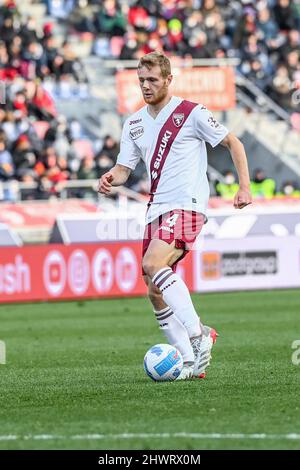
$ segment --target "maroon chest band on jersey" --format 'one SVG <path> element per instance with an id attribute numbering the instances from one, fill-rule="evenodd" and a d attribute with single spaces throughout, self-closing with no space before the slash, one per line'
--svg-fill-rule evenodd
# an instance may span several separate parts
<path id="1" fill-rule="evenodd" d="M 190 114 L 197 104 L 189 101 L 183 100 L 172 112 L 163 126 L 158 136 L 154 152 L 151 158 L 150 167 L 151 186 L 150 189 L 150 198 L 148 204 L 148 209 L 152 202 L 161 176 L 162 170 L 173 143 L 178 133 Z"/>

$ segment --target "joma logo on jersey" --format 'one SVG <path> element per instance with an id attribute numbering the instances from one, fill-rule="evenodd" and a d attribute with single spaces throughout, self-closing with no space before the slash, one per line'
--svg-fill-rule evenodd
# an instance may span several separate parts
<path id="1" fill-rule="evenodd" d="M 185 117 L 183 113 L 174 113 L 172 116 L 173 123 L 176 127 L 180 127 L 182 124 L 184 120 L 184 116 Z"/>
<path id="2" fill-rule="evenodd" d="M 131 120 L 129 123 L 129 125 L 137 124 L 143 120 L 140 118 L 136 120 Z"/>
<path id="3" fill-rule="evenodd" d="M 130 130 L 130 135 L 133 140 L 135 140 L 141 136 L 143 135 L 144 131 L 144 127 L 140 126 L 139 126 Z"/>
<path id="4" fill-rule="evenodd" d="M 154 164 L 154 166 L 153 164 L 155 170 L 158 170 L 161 164 L 162 159 L 169 140 L 172 135 L 172 132 L 167 130 L 166 131 L 163 137 L 160 145 L 158 151 Z M 157 171 L 152 170 L 154 171 L 151 172 L 152 179 L 154 180 L 156 179 L 158 175 Z"/>

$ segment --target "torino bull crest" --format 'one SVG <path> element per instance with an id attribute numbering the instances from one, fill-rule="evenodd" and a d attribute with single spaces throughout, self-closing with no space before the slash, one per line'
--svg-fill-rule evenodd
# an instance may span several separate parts
<path id="1" fill-rule="evenodd" d="M 173 123 L 176 127 L 180 127 L 182 124 L 184 120 L 184 116 L 185 117 L 183 113 L 173 113 L 172 117 Z"/>

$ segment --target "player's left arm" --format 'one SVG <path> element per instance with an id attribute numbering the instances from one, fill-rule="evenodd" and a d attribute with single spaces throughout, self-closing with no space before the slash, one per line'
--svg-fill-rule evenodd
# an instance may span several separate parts
<path id="1" fill-rule="evenodd" d="M 250 182 L 247 158 L 244 146 L 242 143 L 233 133 L 229 132 L 224 139 L 220 142 L 223 146 L 227 147 L 230 152 L 232 159 L 238 175 L 239 181 L 239 189 L 236 194 L 234 198 L 234 207 L 240 209 L 246 206 L 252 202 L 252 198 L 250 190 Z"/>

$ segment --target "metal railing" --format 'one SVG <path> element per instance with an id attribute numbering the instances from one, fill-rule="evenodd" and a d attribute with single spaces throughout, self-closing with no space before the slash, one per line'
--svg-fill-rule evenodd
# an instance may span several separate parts
<path id="1" fill-rule="evenodd" d="M 264 112 L 270 112 L 280 119 L 286 121 L 290 126 L 290 114 L 282 108 L 257 86 L 242 74 L 236 71 L 236 76 L 237 94 L 240 98 L 243 103 L 246 99 L 246 104 L 251 106 L 251 104 L 257 109 Z M 247 90 L 248 94 L 243 92 L 243 88 Z"/>
<path id="2" fill-rule="evenodd" d="M 70 195 L 75 194 L 75 190 L 83 190 L 81 194 L 83 199 L 87 196 L 90 199 L 98 200 L 99 196 L 97 189 L 99 180 L 94 179 L 92 180 L 71 180 L 58 183 L 53 186 L 52 184 L 42 189 L 41 193 L 48 196 L 51 198 L 67 199 Z M 37 182 L 28 183 L 20 182 L 16 180 L 12 180 L 8 182 L 0 182 L 0 201 L 22 201 L 24 197 L 25 192 L 32 190 L 37 192 L 40 186 Z M 147 199 L 147 197 L 123 186 L 118 187 L 113 187 L 111 193 L 112 197 L 116 196 L 119 197 L 125 197 L 134 201 L 144 203 Z M 55 192 L 51 191 L 55 186 Z M 84 191 L 84 190 L 86 190 L 86 195 Z"/>
<path id="3" fill-rule="evenodd" d="M 0 182 L 0 201 L 8 201 L 15 202 L 27 199 L 24 194 L 31 190 L 36 192 L 36 199 L 39 199 L 38 194 L 42 194 L 47 195 L 51 198 L 67 199 L 70 197 L 76 197 L 84 199 L 91 199 L 97 201 L 101 196 L 98 192 L 98 179 L 92 179 L 90 180 L 70 180 L 58 183 L 54 186 L 51 184 L 44 188 L 44 192 L 42 191 L 38 192 L 40 185 L 36 182 L 28 183 L 20 182 L 16 180 L 12 180 L 8 182 Z M 137 202 L 144 203 L 149 199 L 149 195 L 144 195 L 124 186 L 120 186 L 116 187 L 112 187 L 111 197 L 126 198 Z M 224 179 L 223 175 L 210 165 L 208 165 L 208 171 L 211 181 L 223 181 Z M 55 192 L 50 191 L 55 187 Z"/>

